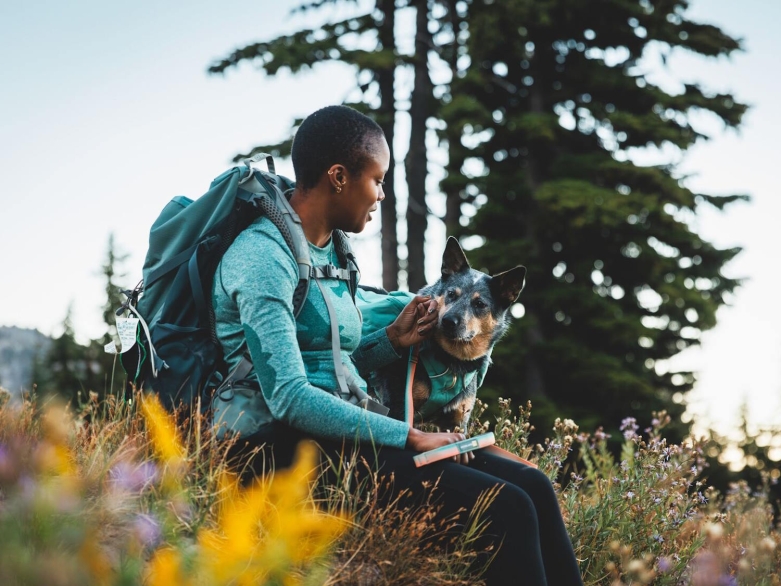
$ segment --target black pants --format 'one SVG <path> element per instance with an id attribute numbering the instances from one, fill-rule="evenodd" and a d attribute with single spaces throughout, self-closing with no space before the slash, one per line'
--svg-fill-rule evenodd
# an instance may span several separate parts
<path id="1" fill-rule="evenodd" d="M 378 470 L 382 477 L 393 477 L 392 488 L 396 494 L 403 490 L 414 495 L 424 495 L 425 487 L 439 482 L 435 497 L 443 515 L 454 515 L 463 510 L 470 511 L 481 493 L 502 485 L 483 518 L 490 521 L 483 540 L 489 540 L 499 548 L 484 577 L 489 586 L 507 585 L 526 586 L 582 586 L 582 580 L 570 540 L 566 532 L 554 489 L 546 476 L 538 470 L 479 450 L 475 452 L 475 459 L 468 466 L 447 460 L 417 468 L 414 464 L 412 451 L 361 444 L 356 447 L 347 442 L 316 440 L 326 457 L 333 461 L 357 455 L 359 462 L 365 461 L 369 470 Z M 247 437 L 233 448 L 231 455 L 244 466 L 248 476 L 262 474 L 272 460 L 277 469 L 289 467 L 295 452 L 295 446 L 305 435 L 283 424 L 276 424 L 272 430 Z M 267 445 L 249 461 L 245 459 L 248 453 L 263 444 Z"/>

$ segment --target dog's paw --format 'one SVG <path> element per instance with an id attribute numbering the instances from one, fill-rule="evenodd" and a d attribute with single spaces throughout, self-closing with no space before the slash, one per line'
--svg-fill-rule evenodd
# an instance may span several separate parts
<path id="1" fill-rule="evenodd" d="M 471 416 L 475 403 L 476 395 L 461 392 L 443 408 L 443 416 L 449 423 L 451 427 L 458 427 L 465 429 Z"/>
<path id="2" fill-rule="evenodd" d="M 457 395 L 442 408 L 442 411 L 446 414 L 450 414 L 461 410 L 462 404 L 467 398 L 466 392 L 462 391 Z"/>

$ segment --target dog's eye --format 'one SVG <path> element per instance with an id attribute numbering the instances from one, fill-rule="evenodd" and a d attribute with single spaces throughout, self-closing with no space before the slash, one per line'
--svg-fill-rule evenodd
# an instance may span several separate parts
<path id="1" fill-rule="evenodd" d="M 448 290 L 446 294 L 446 298 L 449 300 L 452 300 L 456 298 L 457 296 L 455 291 L 451 289 L 452 290 Z"/>
<path id="2" fill-rule="evenodd" d="M 472 303 L 475 308 L 478 309 L 483 309 L 488 306 L 487 305 L 480 297 L 474 299 Z"/>

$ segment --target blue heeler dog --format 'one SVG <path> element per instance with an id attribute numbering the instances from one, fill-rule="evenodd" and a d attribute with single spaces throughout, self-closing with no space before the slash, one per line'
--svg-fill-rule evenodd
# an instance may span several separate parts
<path id="1" fill-rule="evenodd" d="M 447 242 L 442 261 L 441 278 L 434 283 L 423 288 L 419 293 L 431 296 L 437 300 L 439 307 L 438 323 L 433 335 L 421 348 L 419 364 L 415 371 L 413 386 L 413 405 L 416 423 L 426 422 L 435 424 L 441 429 L 466 429 L 475 402 L 477 390 L 491 361 L 490 355 L 495 343 L 506 333 L 510 322 L 508 310 L 517 299 L 525 284 L 526 267 L 520 266 L 491 276 L 471 268 L 465 255 L 457 240 L 451 236 Z M 405 382 L 407 373 L 406 360 L 393 364 L 379 372 L 378 395 L 383 403 L 390 408 L 390 415 L 399 419 L 404 419 Z"/>

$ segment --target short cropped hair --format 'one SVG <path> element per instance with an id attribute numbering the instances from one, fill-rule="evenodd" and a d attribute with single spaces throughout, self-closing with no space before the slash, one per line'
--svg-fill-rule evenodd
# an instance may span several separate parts
<path id="1" fill-rule="evenodd" d="M 376 154 L 384 134 L 381 128 L 375 121 L 354 109 L 343 105 L 324 107 L 309 115 L 298 128 L 292 146 L 292 160 L 297 185 L 305 189 L 315 187 L 323 173 L 335 164 L 342 164 L 352 174 L 359 175 L 372 155 Z"/>

